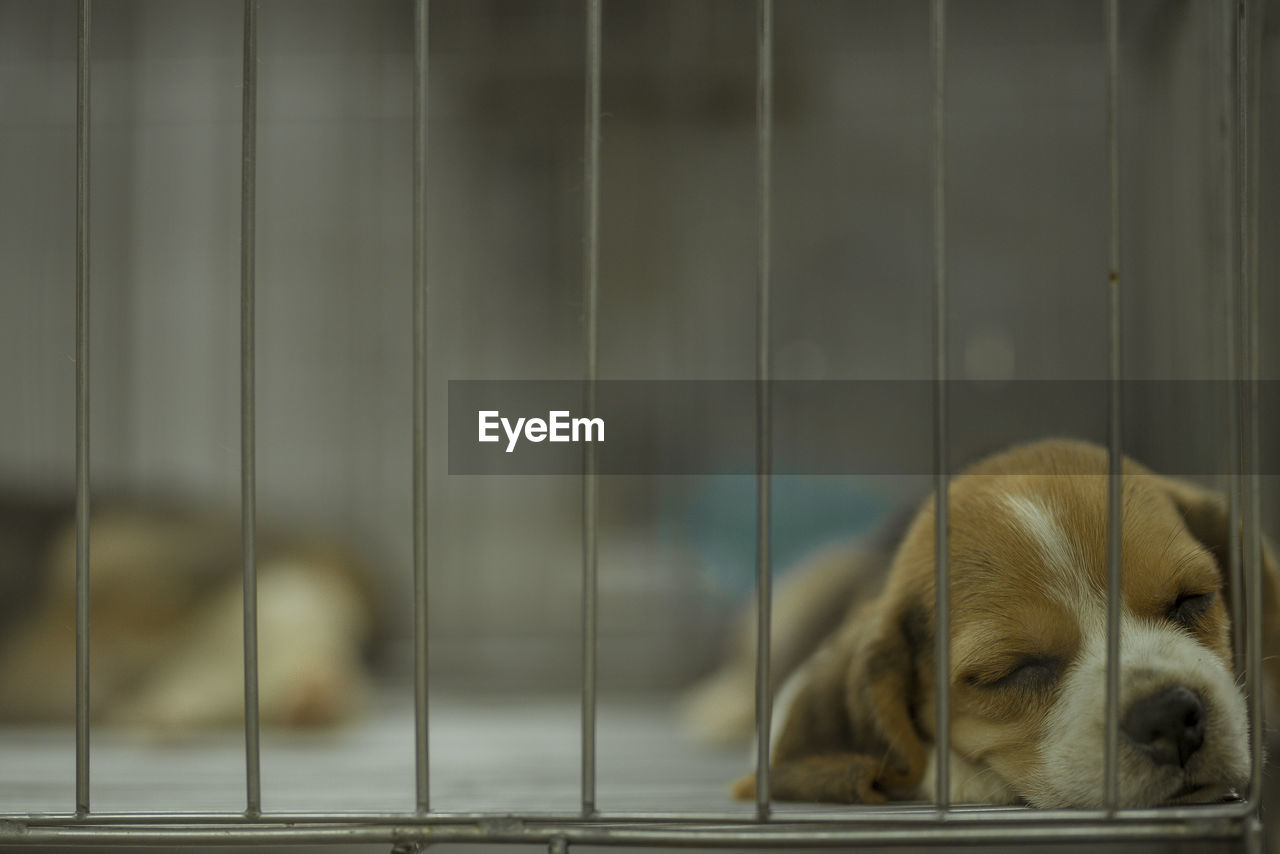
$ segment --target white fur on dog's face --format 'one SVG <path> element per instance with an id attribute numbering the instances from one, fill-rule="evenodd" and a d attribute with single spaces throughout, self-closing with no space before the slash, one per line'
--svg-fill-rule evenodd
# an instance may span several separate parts
<path id="1" fill-rule="evenodd" d="M 1019 472 L 957 478 L 951 492 L 952 742 L 957 760 L 951 795 L 955 801 L 1022 800 L 1037 807 L 1089 807 L 1103 804 L 1106 672 L 1107 477 L 1093 474 L 1028 474 L 1025 459 Z M 1211 554 L 1190 532 L 1157 478 L 1138 470 L 1125 476 L 1120 677 L 1122 718 L 1132 703 L 1180 686 L 1195 694 L 1203 705 L 1204 741 L 1183 764 L 1157 764 L 1121 731 L 1118 741 L 1119 796 L 1122 807 L 1217 801 L 1248 779 L 1250 768 L 1246 706 L 1233 674 L 1221 573 Z M 894 581 L 899 591 L 927 589 L 922 601 L 931 600 L 932 520 L 926 512 L 904 542 Z M 928 727 L 934 712 L 927 698 L 917 717 Z M 1097 469 L 1066 466 L 1066 472 Z"/>
<path id="2" fill-rule="evenodd" d="M 1189 688 L 1205 702 L 1208 723 L 1205 742 L 1183 769 L 1154 763 L 1132 748 L 1121 732 L 1119 741 L 1120 797 L 1122 806 L 1144 806 L 1171 801 L 1181 793 L 1184 800 L 1218 800 L 1249 774 L 1245 705 L 1224 663 L 1186 629 L 1167 619 L 1139 618 L 1126 606 L 1121 613 L 1120 708 L 1126 710 L 1133 701 L 1179 686 Z M 1079 568 L 1089 563 L 1059 522 L 1051 505 L 1020 494 L 1005 497 L 1011 514 L 1032 534 L 1045 565 L 1045 590 L 1076 615 L 1081 641 L 1076 657 L 1061 678 L 1062 686 L 1048 713 L 1039 744 L 1040 770 L 1024 784 L 1022 796 L 1031 803 L 1042 807 L 1102 805 L 1104 765 L 1099 760 L 1099 748 L 1105 740 L 1106 654 L 1106 598 L 1087 583 L 1088 575 Z M 1195 545 L 1187 553 L 1195 557 Z"/>
<path id="3" fill-rule="evenodd" d="M 1244 784 L 1250 769 L 1244 699 L 1220 659 L 1188 635 L 1155 622 L 1122 615 L 1121 710 L 1137 699 L 1183 685 L 1198 694 L 1205 705 L 1207 724 L 1204 744 L 1191 756 L 1185 768 L 1156 764 L 1134 749 L 1120 732 L 1118 762 L 1121 807 L 1139 807 L 1175 802 L 1209 802 L 1223 799 L 1233 787 Z M 1105 611 L 1100 602 L 1086 617 L 1085 645 L 1063 680 L 1063 688 L 1048 714 L 1039 747 L 1041 771 L 1026 782 L 1023 795 L 1030 804 L 1043 807 L 1102 805 L 1104 767 L 1102 757 L 1105 698 Z"/>

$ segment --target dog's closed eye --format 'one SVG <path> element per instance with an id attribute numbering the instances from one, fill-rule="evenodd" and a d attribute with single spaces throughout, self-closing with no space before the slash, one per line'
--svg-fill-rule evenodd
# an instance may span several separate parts
<path id="1" fill-rule="evenodd" d="M 1166 613 L 1168 618 L 1176 624 L 1189 628 L 1193 627 L 1211 608 L 1217 596 L 1215 590 L 1206 592 L 1192 592 L 1180 594 L 1169 606 Z"/>
<path id="2" fill-rule="evenodd" d="M 1058 681 L 1062 671 L 1061 660 L 1053 656 L 1039 655 L 1026 655 L 992 668 L 983 668 L 966 675 L 965 680 L 976 687 L 990 690 L 1011 689 L 1033 690 L 1051 687 Z"/>

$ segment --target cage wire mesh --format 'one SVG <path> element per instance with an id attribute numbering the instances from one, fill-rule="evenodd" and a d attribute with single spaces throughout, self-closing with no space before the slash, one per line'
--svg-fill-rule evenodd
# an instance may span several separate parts
<path id="1" fill-rule="evenodd" d="M 33 844 L 508 843 L 755 847 L 1001 843 L 1259 844 L 1257 791 L 1240 804 L 1134 812 L 987 809 L 941 804 L 833 810 L 771 804 L 763 765 L 756 805 L 728 802 L 724 783 L 745 769 L 742 753 L 692 749 L 675 730 L 671 693 L 711 666 L 733 604 L 756 585 L 765 630 L 773 571 L 816 540 L 864 532 L 885 508 L 946 481 L 927 477 L 861 478 L 842 485 L 843 518 L 822 518 L 829 484 L 769 473 L 769 385 L 757 400 L 758 476 L 565 476 L 450 478 L 446 388 L 450 379 L 1180 380 L 1275 379 L 1275 352 L 1268 346 L 1277 178 L 1267 156 L 1277 78 L 1274 4 L 1259 2 L 728 2 L 219 2 L 0 2 L 0 353 L 0 477 L 26 487 L 75 486 L 81 586 L 88 580 L 90 494 L 168 485 L 240 506 L 244 516 L 244 590 L 253 594 L 258 512 L 305 516 L 373 544 L 384 588 L 389 658 L 370 722 L 331 737 L 260 731 L 254 596 L 245 595 L 245 731 L 162 745 L 90 723 L 88 597 L 78 600 L 76 726 L 4 731 L 0 840 Z M 1137 405 L 1103 435 L 1158 469 L 1180 451 L 1173 432 L 1234 447 L 1241 456 L 1245 532 L 1263 529 L 1275 484 L 1258 467 L 1257 404 L 1245 399 L 1233 425 L 1220 413 L 1194 413 L 1176 426 Z M 936 470 L 1023 435 L 1020 419 L 952 408 L 941 391 L 930 417 Z M 756 751 L 768 755 L 769 692 L 758 692 Z"/>

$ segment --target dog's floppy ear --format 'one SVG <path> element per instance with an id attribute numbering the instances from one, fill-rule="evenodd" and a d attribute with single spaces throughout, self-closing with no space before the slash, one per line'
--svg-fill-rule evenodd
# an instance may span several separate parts
<path id="1" fill-rule="evenodd" d="M 779 709 L 787 718 L 775 745 L 771 764 L 771 795 L 778 800 L 853 803 L 882 803 L 893 795 L 909 795 L 924 774 L 926 753 L 917 721 L 923 694 L 933 682 L 929 652 L 931 629 L 926 610 L 916 602 L 897 607 L 886 607 L 884 595 L 851 621 L 828 645 L 818 652 L 795 678 L 801 680 L 789 709 Z M 754 775 L 735 783 L 734 796 L 745 799 L 754 796 Z"/>
<path id="2" fill-rule="evenodd" d="M 1229 523 L 1225 499 L 1222 495 L 1193 483 L 1165 476 L 1154 476 L 1157 482 L 1173 501 L 1189 530 L 1213 555 L 1221 567 L 1227 566 L 1229 537 Z"/>
<path id="3" fill-rule="evenodd" d="M 1226 502 L 1222 495 L 1186 481 L 1161 476 L 1157 479 L 1173 501 L 1189 530 L 1213 555 L 1218 564 L 1223 580 L 1224 604 L 1231 610 L 1233 580 L 1229 567 L 1230 526 Z M 1280 664 L 1274 660 L 1275 651 L 1280 648 L 1280 570 L 1273 546 L 1267 538 L 1262 537 L 1263 656 L 1267 663 L 1269 692 L 1280 692 Z M 1239 623 L 1239 615 L 1232 613 L 1233 632 Z"/>

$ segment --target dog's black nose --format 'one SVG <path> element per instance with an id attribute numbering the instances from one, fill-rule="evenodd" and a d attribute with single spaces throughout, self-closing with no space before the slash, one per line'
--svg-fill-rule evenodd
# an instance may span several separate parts
<path id="1" fill-rule="evenodd" d="M 1121 722 L 1121 728 L 1136 748 L 1156 763 L 1185 766 L 1189 758 L 1202 746 L 1204 739 L 1204 707 L 1199 695 L 1185 687 L 1180 686 L 1152 694 L 1131 703 Z"/>

